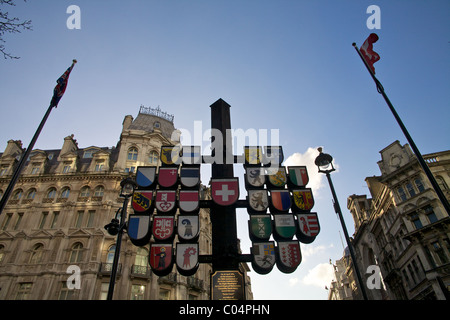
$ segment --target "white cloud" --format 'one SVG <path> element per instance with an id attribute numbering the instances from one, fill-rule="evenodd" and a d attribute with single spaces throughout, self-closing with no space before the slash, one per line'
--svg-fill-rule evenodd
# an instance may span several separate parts
<path id="1" fill-rule="evenodd" d="M 326 286 L 329 286 L 331 282 L 334 278 L 334 274 L 333 267 L 328 263 L 322 263 L 317 265 L 312 269 L 309 270 L 307 275 L 303 278 L 301 282 L 306 285 L 318 286 L 322 288 Z"/>
<path id="2" fill-rule="evenodd" d="M 292 287 L 296 286 L 299 282 L 299 279 L 297 278 L 293 278 L 289 279 L 289 286 Z"/>
<path id="3" fill-rule="evenodd" d="M 334 246 L 333 244 L 327 245 L 329 246 L 321 245 L 315 246 L 310 244 L 306 245 L 306 244 L 301 243 L 301 250 L 303 259 L 305 257 L 313 256 L 315 255 L 323 252 L 330 248 L 334 248 Z"/>
<path id="4" fill-rule="evenodd" d="M 318 169 L 314 162 L 319 153 L 317 150 L 317 147 L 309 147 L 304 154 L 296 152 L 285 159 L 284 166 L 306 166 L 308 171 L 309 181 L 307 187 L 311 188 L 315 196 L 318 190 L 325 186 L 325 174 L 318 172 Z M 333 165 L 337 170 L 338 167 L 333 160 Z"/>

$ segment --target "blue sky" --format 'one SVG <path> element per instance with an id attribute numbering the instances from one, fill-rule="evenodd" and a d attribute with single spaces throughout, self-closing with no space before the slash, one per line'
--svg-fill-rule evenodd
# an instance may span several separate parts
<path id="1" fill-rule="evenodd" d="M 62 146 L 64 137 L 74 133 L 80 147 L 117 145 L 124 116 L 130 114 L 136 118 L 140 105 L 158 107 L 175 116 L 175 127 L 193 132 L 195 121 L 201 121 L 204 131 L 210 127 L 210 105 L 220 98 L 231 104 L 232 128 L 278 130 L 286 159 L 295 154 L 288 162 L 307 165 L 314 187 L 315 206 L 313 210 L 318 212 L 322 230 L 316 241 L 303 247 L 303 262 L 294 274 L 284 275 L 276 269 L 263 277 L 251 271 L 253 290 L 256 299 L 326 299 L 327 293 L 322 282 L 328 277 L 326 265 L 342 256 L 343 250 L 339 234 L 341 228 L 332 207 L 331 194 L 324 178 L 317 175 L 313 163 L 318 145 L 333 156 L 339 169 L 332 177 L 350 234 L 354 231 L 352 218 L 346 208 L 347 197 L 352 194 L 368 194 L 364 178 L 380 174 L 377 164 L 381 150 L 396 140 L 407 142 L 367 71 L 351 44 L 355 41 L 359 47 L 371 32 L 376 32 L 380 38 L 373 48 L 382 56 L 375 66 L 377 76 L 422 154 L 449 150 L 450 52 L 450 2 L 443 0 L 420 1 L 292 0 L 271 1 L 267 0 L 116 1 L 46 0 L 24 2 L 17 0 L 17 6 L 9 10 L 11 15 L 32 20 L 34 30 L 5 36 L 7 51 L 22 58 L 18 60 L 0 60 L 1 83 L 0 88 L 0 152 L 4 150 L 9 139 L 20 140 L 27 146 L 48 106 L 56 80 L 70 65 L 73 58 L 79 59 L 70 77 L 68 88 L 57 109 L 53 110 L 35 146 L 40 149 L 56 149 Z M 381 30 L 369 30 L 366 25 L 369 5 L 378 5 L 381 11 Z M 65 24 L 70 15 L 65 12 L 71 4 L 81 8 L 81 29 L 69 30 Z M 245 212 L 238 212 L 239 233 L 244 253 L 248 253 L 251 244 L 248 238 Z M 243 179 L 242 168 L 236 164 L 235 175 Z M 204 176 L 206 185 L 210 177 Z"/>

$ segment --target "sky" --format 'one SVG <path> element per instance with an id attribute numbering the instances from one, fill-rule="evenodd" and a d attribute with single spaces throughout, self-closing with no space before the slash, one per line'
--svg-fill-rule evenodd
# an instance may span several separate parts
<path id="1" fill-rule="evenodd" d="M 332 205 L 332 197 L 325 177 L 317 172 L 314 162 L 319 147 L 332 156 L 337 169 L 332 178 L 350 236 L 354 231 L 353 219 L 346 207 L 348 195 L 370 194 L 364 178 L 380 174 L 377 162 L 381 160 L 380 151 L 398 139 L 403 146 L 407 141 L 352 45 L 361 46 L 370 33 L 375 32 L 380 38 L 373 48 L 382 57 L 375 65 L 376 75 L 422 154 L 449 150 L 450 52 L 450 2 L 445 0 L 416 1 L 314 0 L 169 0 L 131 0 L 127 1 L 71 0 L 17 0 L 15 8 L 7 8 L 11 16 L 32 20 L 33 30 L 4 36 L 6 50 L 21 59 L 0 59 L 0 152 L 4 152 L 8 139 L 20 140 L 27 146 L 48 107 L 57 78 L 71 65 L 73 59 L 79 60 L 71 73 L 67 90 L 57 109 L 53 109 L 34 149 L 60 149 L 65 137 L 74 134 L 81 149 L 91 146 L 111 147 L 117 145 L 125 115 L 137 116 L 141 105 L 160 108 L 173 115 L 176 128 L 193 134 L 195 126 L 205 132 L 210 126 L 210 105 L 220 98 L 231 104 L 231 127 L 249 132 L 262 130 L 259 139 L 278 142 L 283 148 L 286 165 L 307 165 L 315 202 L 313 211 L 318 213 L 321 231 L 313 243 L 302 246 L 303 261 L 295 272 L 285 275 L 276 268 L 266 275 L 249 272 L 255 299 L 282 300 L 327 299 L 329 284 L 334 277 L 330 263 L 341 258 L 345 244 L 341 227 Z M 250 243 L 247 226 L 248 214 L 241 208 L 238 212 L 238 232 L 243 253 L 249 253 Z M 374 12 L 366 10 L 372 5 L 379 6 L 379 29 L 370 29 Z M 235 165 L 235 174 L 241 182 L 240 199 L 245 198 L 242 165 Z M 76 5 L 80 10 L 79 29 L 69 28 L 75 17 L 70 5 Z M 202 182 L 208 184 L 208 170 L 202 170 Z M 204 148 L 209 145 L 208 140 L 198 136 Z"/>

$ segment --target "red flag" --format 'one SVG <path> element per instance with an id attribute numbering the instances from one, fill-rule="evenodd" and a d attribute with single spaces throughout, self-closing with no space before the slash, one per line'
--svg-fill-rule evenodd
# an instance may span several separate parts
<path id="1" fill-rule="evenodd" d="M 70 74 L 73 68 L 75 63 L 77 63 L 77 60 L 73 60 L 72 64 L 61 77 L 57 80 L 57 84 L 54 89 L 54 94 L 51 101 L 51 106 L 57 107 L 58 104 L 64 93 L 66 89 L 69 77 Z"/>
<path id="2" fill-rule="evenodd" d="M 360 49 L 360 51 L 368 65 L 374 74 L 375 74 L 375 70 L 373 64 L 379 60 L 380 60 L 380 57 L 377 53 L 373 51 L 373 43 L 375 43 L 379 38 L 377 34 L 373 33 L 372 32 L 363 44 Z"/>

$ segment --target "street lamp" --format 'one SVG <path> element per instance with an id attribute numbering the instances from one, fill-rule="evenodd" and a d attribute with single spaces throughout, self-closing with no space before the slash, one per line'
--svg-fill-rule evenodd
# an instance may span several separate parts
<path id="1" fill-rule="evenodd" d="M 349 250 L 353 264 L 355 273 L 357 277 L 361 290 L 364 300 L 368 299 L 359 269 L 358 269 L 354 251 L 347 230 L 342 214 L 342 212 L 337 198 L 331 178 L 330 173 L 335 171 L 332 161 L 333 159 L 331 155 L 322 152 L 322 148 L 319 146 L 318 150 L 320 154 L 315 160 L 315 163 L 318 168 L 318 172 L 326 174 L 328 181 L 332 194 L 334 200 L 333 204 L 335 211 L 339 217 Z"/>
<path id="2" fill-rule="evenodd" d="M 125 198 L 123 204 L 122 208 L 118 209 L 115 216 L 110 223 L 104 226 L 104 227 L 110 235 L 117 235 L 116 245 L 115 250 L 113 264 L 111 272 L 110 282 L 108 291 L 107 300 L 112 300 L 114 289 L 119 258 L 123 232 L 126 220 L 128 202 L 129 198 L 133 195 L 134 190 L 137 186 L 134 180 L 128 177 L 120 182 L 121 189 L 120 196 Z M 121 212 L 119 222 L 119 212 Z"/>

